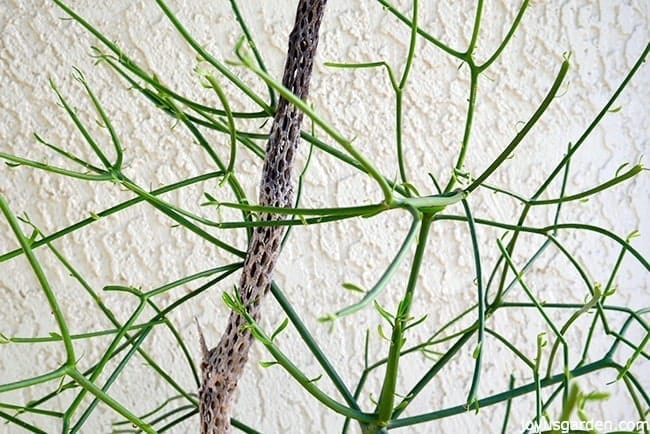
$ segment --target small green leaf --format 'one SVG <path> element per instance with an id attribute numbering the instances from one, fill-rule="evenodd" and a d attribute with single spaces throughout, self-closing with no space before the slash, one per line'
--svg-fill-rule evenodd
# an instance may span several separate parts
<path id="1" fill-rule="evenodd" d="M 577 414 L 579 419 L 583 422 L 588 422 L 590 419 L 586 412 L 584 410 L 582 405 L 577 408 Z"/>
<path id="2" fill-rule="evenodd" d="M 34 229 L 31 233 L 28 239 L 29 244 L 31 245 L 32 244 L 36 241 L 36 239 L 39 234 L 38 230 L 36 229 Z"/>
<path id="3" fill-rule="evenodd" d="M 476 345 L 472 354 L 472 358 L 477 359 L 479 356 L 481 352 L 482 348 L 482 342 Z"/>
<path id="4" fill-rule="evenodd" d="M 387 320 L 389 323 L 393 324 L 394 316 L 387 311 L 376 301 L 373 302 L 375 308 L 383 318 Z"/>
<path id="5" fill-rule="evenodd" d="M 223 176 L 220 181 L 219 180 L 218 186 L 221 187 L 226 184 L 233 173 L 232 171 L 227 171 Z"/>
<path id="6" fill-rule="evenodd" d="M 625 162 L 618 167 L 615 172 L 615 176 L 617 177 L 620 175 L 624 168 L 625 168 L 630 165 L 629 164 L 628 162 Z"/>
<path id="7" fill-rule="evenodd" d="M 288 323 L 288 318 L 285 318 L 282 322 L 271 335 L 270 339 L 272 342 L 275 338 L 277 336 L 287 327 Z"/>
<path id="8" fill-rule="evenodd" d="M 222 295 L 222 299 L 225 304 L 231 309 L 237 311 L 239 310 L 239 305 L 236 300 L 228 291 L 224 291 Z"/>
<path id="9" fill-rule="evenodd" d="M 406 299 L 402 299 L 398 305 L 397 314 L 396 313 L 397 318 L 398 318 L 403 321 L 407 321 L 406 315 L 408 314 L 409 307 L 409 303 Z"/>
<path id="10" fill-rule="evenodd" d="M 418 325 L 425 321 L 427 317 L 426 313 L 425 315 L 415 321 L 409 322 L 408 326 L 404 328 L 405 331 Z"/>
<path id="11" fill-rule="evenodd" d="M 628 242 L 629 242 L 633 239 L 638 237 L 641 235 L 639 230 L 635 229 L 627 235 L 626 240 Z"/>
<path id="12" fill-rule="evenodd" d="M 66 376 L 62 376 L 60 380 L 56 390 L 57 394 L 61 392 L 63 389 L 64 383 L 66 379 Z"/>
<path id="13" fill-rule="evenodd" d="M 608 392 L 604 391 L 593 391 L 583 397 L 587 401 L 599 401 L 606 400 L 612 395 Z"/>
<path id="14" fill-rule="evenodd" d="M 5 164 L 10 167 L 13 168 L 15 168 L 21 166 L 21 164 L 19 163 L 15 163 L 7 161 L 5 161 Z"/>
<path id="15" fill-rule="evenodd" d="M 385 334 L 381 325 L 382 324 L 378 325 L 378 333 L 381 338 L 385 340 L 390 341 L 390 340 Z"/>
<path id="16" fill-rule="evenodd" d="M 347 283 L 343 283 L 342 286 L 344 289 L 349 290 L 355 292 L 365 293 L 366 291 L 362 288 L 352 283 L 345 282 Z"/>
<path id="17" fill-rule="evenodd" d="M 318 375 L 318 376 L 308 380 L 309 383 L 313 383 L 318 381 L 322 378 L 322 374 L 320 375 Z"/>
<path id="18" fill-rule="evenodd" d="M 205 202 L 201 203 L 202 206 L 211 205 L 215 205 L 220 206 L 220 202 L 213 196 L 210 194 L 206 192 L 203 192 L 204 195 L 207 200 L 207 202 Z"/>
<path id="19" fill-rule="evenodd" d="M 277 364 L 279 363 L 276 361 L 260 361 L 259 364 L 262 368 L 267 368 Z"/>
<path id="20" fill-rule="evenodd" d="M 612 108 L 607 111 L 610 113 L 616 113 L 621 111 L 622 110 L 622 106 L 619 106 Z"/>
<path id="21" fill-rule="evenodd" d="M 476 410 L 473 412 L 478 415 L 480 408 L 478 400 L 476 397 L 472 397 L 471 401 L 469 401 L 466 405 L 466 407 L 468 411 L 472 409 Z"/>
<path id="22" fill-rule="evenodd" d="M 608 297 L 616 293 L 617 289 L 617 287 L 612 287 L 603 294 L 603 297 Z"/>
<path id="23" fill-rule="evenodd" d="M 405 182 L 401 184 L 404 187 L 409 191 L 413 192 L 416 196 L 421 196 L 419 192 L 415 186 L 409 182 Z"/>
<path id="24" fill-rule="evenodd" d="M 321 322 L 333 322 L 337 317 L 334 313 L 330 313 L 326 315 L 318 318 L 318 321 Z"/>

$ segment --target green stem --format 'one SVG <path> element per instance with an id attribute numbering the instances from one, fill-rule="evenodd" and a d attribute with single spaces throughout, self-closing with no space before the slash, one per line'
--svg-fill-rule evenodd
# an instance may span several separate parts
<path id="1" fill-rule="evenodd" d="M 129 329 L 135 322 L 146 305 L 144 298 L 141 298 L 137 306 L 131 314 L 129 318 L 120 329 L 109 345 L 96 365 L 92 373 L 88 378 L 88 381 L 95 383 L 104 370 L 113 353 L 124 336 L 126 336 Z M 69 419 L 74 413 L 84 398 L 88 390 L 85 389 L 80 391 L 72 402 L 68 407 L 65 413 L 64 419 Z M 108 387 L 112 382 L 110 378 L 101 390 L 107 393 Z M 83 415 L 77 426 L 79 427 L 84 423 L 85 418 Z M 74 426 L 71 432 L 77 432 Z M 134 353 L 137 346 L 131 349 Z M 116 372 L 121 372 L 121 370 L 116 370 Z"/>
<path id="2" fill-rule="evenodd" d="M 404 185 L 408 185 L 403 147 L 403 112 L 402 108 L 403 96 L 408 80 L 415 54 L 417 38 L 418 18 L 418 0 L 413 0 L 413 13 L 411 23 L 411 30 L 408 53 L 403 73 L 398 86 L 395 88 L 396 98 L 395 108 L 396 108 L 395 116 L 396 122 L 396 139 L 398 163 L 400 176 L 401 180 Z"/>
<path id="3" fill-rule="evenodd" d="M 47 432 L 43 431 L 36 427 L 16 417 L 1 411 L 0 412 L 0 418 L 4 418 L 7 422 L 17 426 L 19 426 L 31 432 L 38 434 L 47 434 Z"/>
<path id="4" fill-rule="evenodd" d="M 421 214 L 414 209 L 410 208 L 413 219 L 409 230 L 397 253 L 386 269 L 382 274 L 375 285 L 371 289 L 366 292 L 361 300 L 351 305 L 337 311 L 319 319 L 322 321 L 330 321 L 359 311 L 374 301 L 386 286 L 400 265 L 418 234 L 421 222 Z"/>
<path id="5" fill-rule="evenodd" d="M 107 172 L 97 175 L 77 172 L 43 163 L 33 160 L 20 157 L 3 152 L 0 152 L 0 158 L 4 159 L 10 162 L 9 165 L 13 167 L 20 165 L 28 166 L 65 176 L 90 181 L 104 181 L 111 180 L 112 176 Z"/>
<path id="6" fill-rule="evenodd" d="M 644 63 L 647 56 L 650 51 L 650 43 L 648 43 L 643 51 L 637 59 L 634 65 L 626 75 L 608 101 L 598 113 L 573 146 L 570 147 L 567 153 L 531 198 L 536 199 L 548 186 L 586 140 L 590 136 L 592 132 L 600 122 L 610 111 L 614 103 L 618 98 Z"/>
<path id="7" fill-rule="evenodd" d="M 113 166 L 105 155 L 98 144 L 91 135 L 79 118 L 74 110 L 63 96 L 58 90 L 53 81 L 50 80 L 50 85 L 56 94 L 60 102 L 77 128 L 78 130 L 105 167 L 105 168 L 109 170 L 113 169 Z M 75 78 L 83 83 L 83 78 L 80 76 Z M 90 92 L 91 99 L 96 102 L 94 95 Z"/>
<path id="8" fill-rule="evenodd" d="M 195 40 L 183 26 L 163 0 L 156 0 L 156 2 L 178 32 L 193 49 L 204 59 L 213 66 L 223 75 L 269 115 L 273 114 L 273 109 L 248 86 L 220 62 L 218 61 L 204 49 L 204 47 Z M 261 70 L 263 69 L 258 66 Z"/>
<path id="9" fill-rule="evenodd" d="M 488 68 L 500 55 L 510 41 L 515 32 L 518 27 L 529 4 L 529 0 L 524 0 L 521 5 L 517 14 L 509 30 L 503 40 L 499 46 L 494 52 L 490 58 L 482 64 L 477 67 L 480 72 L 482 72 Z"/>
<path id="10" fill-rule="evenodd" d="M 534 205 L 547 205 L 573 201 L 583 199 L 608 189 L 633 177 L 645 170 L 643 166 L 637 164 L 622 174 L 611 179 L 597 186 L 575 194 L 552 199 L 538 200 L 530 200 L 527 204 Z"/>
<path id="11" fill-rule="evenodd" d="M 650 264 L 639 251 L 630 245 L 630 243 L 614 233 L 608 230 L 598 226 L 580 223 L 559 223 L 540 227 L 522 226 L 515 224 L 511 224 L 484 219 L 475 218 L 475 223 L 510 230 L 516 230 L 524 232 L 542 235 L 546 237 L 552 237 L 549 234 L 555 231 L 577 229 L 598 233 L 614 241 L 635 258 L 646 270 L 650 270 Z M 467 221 L 466 216 L 443 214 L 436 214 L 434 220 Z"/>
<path id="12" fill-rule="evenodd" d="M 31 246 L 33 249 L 38 248 L 88 225 L 95 222 L 100 218 L 109 216 L 146 200 L 145 198 L 138 196 L 101 211 L 92 216 L 73 224 L 33 242 Z M 222 176 L 224 172 L 210 172 L 204 174 L 182 180 L 178 182 L 167 185 L 151 191 L 150 194 L 156 196 L 179 189 L 183 187 Z M 22 249 L 14 249 L 0 256 L 0 263 L 15 257 L 22 253 Z"/>
<path id="13" fill-rule="evenodd" d="M 455 57 L 460 59 L 464 59 L 464 53 L 455 50 L 444 44 L 425 31 L 418 27 L 416 32 L 425 39 L 447 53 Z M 409 27 L 413 27 L 411 21 L 404 15 L 400 12 L 390 3 L 386 0 L 377 0 L 382 6 L 385 10 L 389 12 Z"/>
<path id="14" fill-rule="evenodd" d="M 217 95 L 224 109 L 226 116 L 227 124 L 230 134 L 230 154 L 229 163 L 226 170 L 226 176 L 230 175 L 234 172 L 234 168 L 236 160 L 237 142 L 237 130 L 232 112 L 226 96 L 222 88 L 214 77 L 206 72 L 204 76 Z"/>
<path id="15" fill-rule="evenodd" d="M 9 208 L 4 196 L 0 194 L 0 210 L 4 214 L 22 249 L 44 293 L 59 329 L 60 334 L 62 338 L 66 354 L 66 365 L 70 367 L 75 366 L 76 360 L 74 348 L 66 320 L 61 310 L 56 297 L 48 281 L 42 268 L 31 247 L 31 241 L 26 238 L 23 233 L 16 218 Z"/>
<path id="16" fill-rule="evenodd" d="M 556 96 L 569 68 L 569 62 L 565 59 L 562 64 L 554 82 L 546 96 L 538 108 L 529 120 L 517 134 L 511 142 L 485 170 L 467 187 L 466 191 L 470 192 L 478 187 L 506 160 L 541 117 Z"/>
<path id="17" fill-rule="evenodd" d="M 377 419 L 376 423 L 378 427 L 384 427 L 388 425 L 393 416 L 395 393 L 397 382 L 400 353 L 405 340 L 404 333 L 410 320 L 409 315 L 418 278 L 419 272 L 423 259 L 427 244 L 427 240 L 432 221 L 432 215 L 423 215 L 417 245 L 413 261 L 405 294 L 399 305 L 397 314 L 395 316 L 388 357 L 384 379 L 376 410 L 377 415 Z"/>
<path id="18" fill-rule="evenodd" d="M 459 405 L 414 416 L 392 420 L 388 426 L 391 429 L 421 424 L 428 422 L 468 412 L 465 404 Z M 537 387 L 536 382 L 532 382 L 525 385 L 483 398 L 477 401 L 477 405 L 482 408 L 506 401 L 534 392 Z M 607 368 L 622 369 L 611 360 L 599 360 L 599 361 L 577 368 L 569 372 L 570 378 L 576 378 Z M 552 377 L 543 379 L 539 382 L 541 387 L 546 387 L 564 382 L 566 376 L 565 372 Z"/>
<path id="19" fill-rule="evenodd" d="M 315 380 L 308 377 L 289 359 L 263 330 L 255 320 L 248 312 L 245 306 L 241 304 L 241 300 L 237 300 L 237 293 L 234 297 L 225 292 L 223 298 L 226 304 L 244 317 L 247 323 L 247 326 L 253 336 L 264 345 L 274 358 L 277 363 L 285 369 L 287 373 L 293 377 L 304 389 L 324 405 L 339 414 L 355 419 L 362 423 L 367 423 L 374 420 L 374 416 L 346 406 L 336 401 L 318 387 Z"/>
<path id="20" fill-rule="evenodd" d="M 236 0 L 230 0 L 231 7 L 236 19 L 257 62 L 261 70 L 267 71 L 265 64 L 260 54 L 242 15 L 239 10 Z M 276 96 L 272 87 L 267 85 L 270 101 L 269 104 L 270 107 L 275 107 L 276 103 Z"/>
<path id="21" fill-rule="evenodd" d="M 467 218 L 472 245 L 472 250 L 474 257 L 476 275 L 475 280 L 477 288 L 477 303 L 478 307 L 476 320 L 478 333 L 476 346 L 472 356 L 475 358 L 475 366 L 471 384 L 467 399 L 467 405 L 469 409 L 476 404 L 477 396 L 476 398 L 482 368 L 483 352 L 483 347 L 485 335 L 486 304 L 484 295 L 482 271 L 480 250 L 477 237 L 475 223 L 467 199 L 462 201 Z M 476 407 L 477 412 L 479 407 Z"/>
<path id="22" fill-rule="evenodd" d="M 274 281 L 271 287 L 271 291 L 274 297 L 287 315 L 289 319 L 294 326 L 304 342 L 325 372 L 351 408 L 361 411 L 355 398 L 348 389 L 336 370 L 323 352 L 319 345 L 303 323 L 291 304 L 279 287 Z"/>
<path id="23" fill-rule="evenodd" d="M 23 389 L 32 386 L 60 379 L 65 375 L 67 371 L 67 367 L 65 365 L 52 371 L 40 375 L 17 381 L 9 383 L 0 384 L 0 393 L 3 393 L 19 389 Z"/>
<path id="24" fill-rule="evenodd" d="M 478 0 L 477 3 L 474 22 L 472 32 L 471 38 L 466 52 L 467 59 L 471 59 L 477 44 L 478 38 L 480 31 L 480 27 L 482 20 L 483 4 L 483 0 Z"/>
<path id="25" fill-rule="evenodd" d="M 82 387 L 90 392 L 118 413 L 120 414 L 144 431 L 149 434 L 156 434 L 156 432 L 150 425 L 145 423 L 139 418 L 128 410 L 121 404 L 90 381 L 88 380 L 80 373 L 75 369 L 68 369 L 67 374 L 75 380 Z"/>
<path id="26" fill-rule="evenodd" d="M 466 117 L 462 142 L 455 166 L 454 167 L 454 172 L 450 178 L 443 192 L 451 192 L 455 185 L 457 180 L 456 174 L 463 171 L 463 166 L 470 141 L 478 91 L 478 85 L 479 73 L 475 67 L 470 62 L 469 66 L 470 70 L 470 89 L 467 108 Z"/>

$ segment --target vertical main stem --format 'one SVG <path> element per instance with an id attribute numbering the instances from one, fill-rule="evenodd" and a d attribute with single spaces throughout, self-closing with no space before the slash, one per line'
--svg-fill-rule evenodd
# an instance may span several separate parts
<path id="1" fill-rule="evenodd" d="M 250 332 L 245 326 L 248 322 L 239 312 L 231 311 L 226 330 L 217 346 L 209 350 L 201 336 L 203 354 L 202 369 L 203 376 L 199 396 L 201 434 L 225 434 L 230 432 L 230 414 L 234 393 L 248 358 L 248 353 L 253 340 Z M 291 178 L 294 158 L 300 134 L 303 112 L 283 96 L 278 103 L 267 145 L 260 186 L 259 204 L 263 206 L 282 207 L 292 207 L 293 195 Z M 306 99 L 318 42 L 318 34 L 326 0 L 300 0 L 297 8 L 295 24 L 290 35 L 282 85 L 302 100 Z M 284 226 L 259 226 L 254 228 L 248 248 L 238 289 L 240 299 L 253 319 L 259 321 L 261 301 L 270 288 L 273 270 L 279 256 Z M 260 213 L 260 221 L 282 220 L 281 214 Z"/>
<path id="2" fill-rule="evenodd" d="M 384 427 L 388 425 L 392 417 L 398 373 L 398 368 L 401 350 L 404 342 L 404 333 L 408 327 L 410 310 L 419 273 L 426 247 L 429 230 L 433 220 L 432 215 L 418 216 L 413 217 L 423 219 L 416 249 L 410 273 L 405 295 L 400 303 L 395 316 L 384 381 L 376 411 L 379 420 L 374 428 L 366 428 L 364 432 L 381 432 Z"/>

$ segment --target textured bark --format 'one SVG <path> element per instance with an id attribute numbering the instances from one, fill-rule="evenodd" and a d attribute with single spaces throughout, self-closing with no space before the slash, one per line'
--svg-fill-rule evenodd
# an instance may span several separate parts
<path id="1" fill-rule="evenodd" d="M 225 332 L 217 346 L 208 350 L 202 337 L 203 357 L 202 366 L 202 383 L 199 393 L 201 434 L 224 434 L 230 432 L 230 419 L 231 407 L 238 381 L 244 370 L 252 340 L 250 332 L 242 327 L 247 321 L 239 314 L 231 311 Z M 293 200 L 291 174 L 303 116 L 302 112 L 284 99 L 280 97 L 267 145 L 260 186 L 259 205 L 279 207 L 291 207 Z M 295 24 L 290 36 L 282 84 L 303 100 L 307 98 L 314 57 L 318 42 L 318 33 L 326 0 L 299 0 Z M 238 289 L 243 303 L 256 321 L 260 316 L 260 303 L 270 287 L 273 269 L 278 258 L 284 227 L 280 226 L 255 227 L 248 248 Z M 281 215 L 263 214 L 259 217 L 264 220 L 282 219 Z"/>

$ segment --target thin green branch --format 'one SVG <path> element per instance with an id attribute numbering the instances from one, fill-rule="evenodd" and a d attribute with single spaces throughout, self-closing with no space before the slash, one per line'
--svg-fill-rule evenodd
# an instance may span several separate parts
<path id="1" fill-rule="evenodd" d="M 214 77 L 205 71 L 199 70 L 199 72 L 207 81 L 212 89 L 214 90 L 223 106 L 226 114 L 228 128 L 230 132 L 230 154 L 229 163 L 226 170 L 228 176 L 233 173 L 236 160 L 237 142 L 237 130 L 232 112 L 229 105 L 227 97 L 215 77 Z"/>
<path id="2" fill-rule="evenodd" d="M 471 384 L 467 399 L 467 404 L 468 408 L 474 407 L 477 399 L 477 394 L 482 368 L 483 352 L 483 348 L 485 340 L 485 319 L 486 306 L 483 287 L 483 283 L 481 258 L 475 224 L 472 213 L 467 200 L 463 199 L 462 203 L 467 219 L 472 246 L 472 250 L 474 257 L 474 265 L 476 274 L 475 281 L 477 288 L 477 303 L 478 307 L 477 314 L 477 343 L 473 355 L 475 359 L 475 366 Z"/>
<path id="3" fill-rule="evenodd" d="M 511 142 L 481 174 L 473 180 L 471 184 L 467 187 L 466 191 L 471 192 L 482 184 L 511 154 L 541 117 L 556 96 L 569 68 L 569 63 L 566 58 L 562 64 L 554 82 L 546 96 L 536 111 L 517 134 Z"/>
<path id="4" fill-rule="evenodd" d="M 50 79 L 50 86 L 56 94 L 60 102 L 78 130 L 105 167 L 110 171 L 113 167 L 99 145 L 91 135 L 77 115 L 75 110 L 71 107 L 67 101 L 59 91 L 53 81 Z M 80 79 L 76 75 L 74 79 Z M 91 98 L 94 96 L 90 93 Z"/>
<path id="5" fill-rule="evenodd" d="M 432 215 L 423 215 L 420 227 L 417 245 L 413 260 L 405 293 L 399 304 L 394 320 L 387 361 L 386 369 L 379 399 L 376 409 L 377 419 L 375 423 L 378 427 L 386 427 L 395 416 L 395 412 L 402 411 L 409 401 L 403 401 L 397 410 L 394 405 L 400 357 L 400 353 L 405 340 L 404 334 L 407 329 L 407 324 L 411 321 L 410 311 L 417 283 L 420 268 L 422 264 L 432 221 Z"/>
<path id="6" fill-rule="evenodd" d="M 175 15 L 163 0 L 156 0 L 156 2 L 177 31 L 183 38 L 196 52 L 202 58 L 214 67 L 231 82 L 237 87 L 265 112 L 271 116 L 274 110 L 248 86 L 220 62 L 207 52 L 203 46 L 197 42 L 183 26 Z M 265 73 L 263 66 L 257 65 L 255 68 Z"/>
<path id="7" fill-rule="evenodd" d="M 465 404 L 459 405 L 414 416 L 393 420 L 388 427 L 390 429 L 416 425 L 468 412 Z M 493 405 L 519 397 L 534 392 L 537 386 L 534 381 L 527 384 L 477 400 L 477 405 L 481 408 L 487 407 Z M 616 364 L 607 360 L 601 360 L 581 367 L 568 372 L 568 375 L 574 378 L 580 377 L 607 368 L 619 368 Z M 561 383 L 565 380 L 567 374 L 561 373 L 549 378 L 541 379 L 541 386 L 546 387 Z"/>
<path id="8" fill-rule="evenodd" d="M 489 59 L 482 64 L 477 66 L 478 70 L 481 72 L 489 68 L 492 63 L 499 57 L 510 41 L 515 32 L 519 26 L 526 10 L 529 4 L 529 0 L 524 0 L 521 5 L 515 18 L 506 35 L 500 44 Z"/>
<path id="9" fill-rule="evenodd" d="M 225 292 L 223 296 L 224 302 L 232 309 L 236 311 L 243 316 L 247 323 L 248 328 L 254 337 L 264 345 L 274 358 L 277 363 L 285 369 L 287 373 L 293 377 L 305 390 L 317 399 L 321 403 L 335 412 L 352 418 L 361 422 L 370 422 L 374 420 L 374 416 L 346 406 L 334 400 L 317 386 L 314 380 L 306 376 L 280 349 L 266 333 L 262 329 L 239 299 L 236 292 L 232 295 Z"/>
<path id="10" fill-rule="evenodd" d="M 567 153 L 547 178 L 541 185 L 531 199 L 537 199 L 553 180 L 591 134 L 596 127 L 600 122 L 610 111 L 614 103 L 630 82 L 644 63 L 647 56 L 650 51 L 650 43 L 648 43 L 643 51 L 639 56 L 633 66 L 621 82 L 608 101 L 598 113 L 573 146 L 570 146 Z"/>
<path id="11" fill-rule="evenodd" d="M 24 254 L 32 269 L 46 298 L 56 322 L 62 339 L 66 354 L 66 366 L 74 366 L 76 362 L 76 358 L 73 344 L 65 317 L 60 307 L 55 294 L 51 287 L 43 269 L 33 251 L 31 245 L 31 240 L 25 237 L 16 218 L 10 209 L 2 194 L 0 194 L 0 210 L 4 215 L 12 231 L 15 235 L 19 243 Z"/>
<path id="12" fill-rule="evenodd" d="M 418 27 L 416 32 L 426 40 L 433 44 L 445 52 L 455 57 L 460 59 L 464 59 L 465 57 L 464 53 L 462 53 L 451 48 L 444 44 L 422 29 Z M 378 3 L 381 4 L 384 9 L 392 14 L 401 21 L 409 27 L 412 27 L 412 24 L 410 20 L 393 6 L 393 5 L 386 0 L 377 0 Z"/>
<path id="13" fill-rule="evenodd" d="M 88 380 L 80 373 L 75 369 L 68 369 L 67 374 L 75 380 L 82 387 L 86 389 L 117 412 L 126 418 L 145 432 L 149 434 L 156 434 L 154 429 L 147 424 L 141 421 L 138 417 L 128 410 L 121 404 L 109 395 L 104 392 L 92 382 Z"/>
<path id="14" fill-rule="evenodd" d="M 103 123 L 103 126 L 108 129 L 115 150 L 116 158 L 115 162 L 110 166 L 116 170 L 120 170 L 122 165 L 123 157 L 123 153 L 121 144 L 116 132 L 109 118 L 106 114 L 101 104 L 89 86 L 80 70 L 75 68 L 77 74 L 73 77 L 81 83 L 89 96 L 94 106 L 101 118 Z"/>
<path id="15" fill-rule="evenodd" d="M 95 222 L 100 218 L 107 217 L 112 215 L 146 200 L 139 196 L 120 203 L 114 206 L 93 214 L 92 216 L 75 223 L 35 241 L 31 245 L 32 249 L 38 248 Z M 210 172 L 186 179 L 152 190 L 149 194 L 156 196 L 176 190 L 197 183 L 220 177 L 224 174 L 218 170 L 217 172 Z M 0 263 L 15 257 L 22 253 L 22 249 L 15 249 L 0 255 Z"/>
<path id="16" fill-rule="evenodd" d="M 411 246 L 416 239 L 421 225 L 422 217 L 419 212 L 414 209 L 409 209 L 413 218 L 410 228 L 396 255 L 378 280 L 370 290 L 366 291 L 362 299 L 355 303 L 337 311 L 320 318 L 319 321 L 332 321 L 338 318 L 357 312 L 376 300 L 379 295 L 386 286 L 396 271 L 403 261 Z"/>
<path id="17" fill-rule="evenodd" d="M 6 413 L 0 410 L 0 418 L 5 419 L 9 423 L 24 428 L 24 429 L 37 434 L 47 434 L 47 432 L 40 429 L 35 426 L 28 423 L 16 417 Z"/>
<path id="18" fill-rule="evenodd" d="M 361 410 L 355 398 L 350 392 L 336 370 L 321 349 L 318 343 L 308 330 L 287 298 L 274 281 L 271 287 L 271 291 L 274 297 L 294 326 L 305 344 L 309 349 L 332 382 L 351 408 L 357 410 Z"/>
<path id="19" fill-rule="evenodd" d="M 621 174 L 597 186 L 575 194 L 552 199 L 544 199 L 532 200 L 528 202 L 531 205 L 544 205 L 555 204 L 583 199 L 609 189 L 614 186 L 627 180 L 646 170 L 642 165 L 638 164 Z"/>
<path id="20" fill-rule="evenodd" d="M 240 11 L 236 0 L 230 0 L 231 8 L 240 27 L 246 39 L 247 43 L 253 54 L 259 66 L 263 71 L 267 71 L 265 64 L 261 55 L 258 50 L 244 19 Z M 270 98 L 269 107 L 276 107 L 276 96 L 272 87 L 267 85 L 267 89 L 269 94 L 269 100 Z"/>
<path id="21" fill-rule="evenodd" d="M 471 61 L 470 64 L 474 65 L 473 57 L 472 57 L 477 44 L 478 38 L 480 31 L 480 26 L 482 22 L 483 4 L 483 0 L 478 0 L 477 3 L 475 13 L 474 24 L 473 22 L 472 32 L 468 46 L 468 47 L 465 53 L 467 57 L 467 59 Z"/>
<path id="22" fill-rule="evenodd" d="M 517 230 L 524 232 L 542 235 L 549 238 L 554 231 L 577 229 L 598 233 L 614 241 L 634 257 L 646 270 L 650 270 L 650 264 L 638 250 L 631 246 L 631 244 L 612 232 L 608 230 L 598 226 L 580 223 L 561 223 L 540 227 L 523 226 L 484 219 L 476 218 L 475 221 L 477 224 L 495 227 L 510 230 Z M 466 221 L 466 216 L 443 214 L 435 214 L 434 220 L 461 221 Z"/>
<path id="23" fill-rule="evenodd" d="M 3 152 L 0 151 L 0 158 L 9 161 L 8 165 L 12 167 L 23 165 L 32 167 L 49 172 L 74 178 L 90 181 L 104 181 L 111 180 L 112 176 L 107 172 L 99 175 L 95 175 L 73 171 L 33 160 L 20 157 Z"/>
<path id="24" fill-rule="evenodd" d="M 46 141 L 37 134 L 35 132 L 34 136 L 37 141 L 50 149 L 75 163 L 80 165 L 90 171 L 97 173 L 101 175 L 108 173 L 104 170 L 86 161 L 74 154 L 61 148 Z"/>

